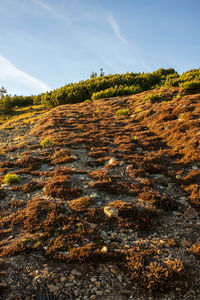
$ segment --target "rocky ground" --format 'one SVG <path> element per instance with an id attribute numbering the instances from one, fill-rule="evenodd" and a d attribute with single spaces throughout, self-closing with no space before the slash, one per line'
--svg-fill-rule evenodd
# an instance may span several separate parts
<path id="1" fill-rule="evenodd" d="M 1 299 L 200 299 L 200 270 L 199 266 L 200 246 L 199 234 L 200 230 L 200 149 L 199 145 L 200 129 L 200 93 L 191 94 L 178 88 L 147 92 L 127 97 L 120 97 L 57 107 L 42 116 L 33 116 L 4 124 L 0 132 L 0 178 L 1 182 L 0 195 L 0 291 Z M 163 102 L 144 102 L 144 97 L 149 93 L 162 92 Z M 7 173 L 18 174 L 21 183 L 8 185 L 2 181 Z M 120 109 L 126 109 L 126 116 L 120 116 L 115 113 Z M 45 140 L 43 148 L 40 143 Z"/>

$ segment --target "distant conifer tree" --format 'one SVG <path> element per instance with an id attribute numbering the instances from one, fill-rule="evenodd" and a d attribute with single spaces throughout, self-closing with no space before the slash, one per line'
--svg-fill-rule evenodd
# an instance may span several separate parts
<path id="1" fill-rule="evenodd" d="M 0 100 L 4 95 L 5 94 L 8 92 L 6 90 L 2 85 L 2 88 L 0 88 Z"/>

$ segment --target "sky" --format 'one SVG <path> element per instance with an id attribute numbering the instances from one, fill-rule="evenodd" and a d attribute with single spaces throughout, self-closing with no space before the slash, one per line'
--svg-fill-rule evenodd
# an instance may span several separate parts
<path id="1" fill-rule="evenodd" d="M 200 31 L 200 0 L 60 0 L 0 0 L 0 87 L 4 86 L 10 95 L 34 95 L 58 88 L 67 84 L 90 78 L 92 72 L 99 73 L 102 67 L 105 75 L 130 72 L 151 72 L 161 68 L 173 68 L 180 74 L 188 70 L 200 67 L 200 41 L 199 37 Z"/>

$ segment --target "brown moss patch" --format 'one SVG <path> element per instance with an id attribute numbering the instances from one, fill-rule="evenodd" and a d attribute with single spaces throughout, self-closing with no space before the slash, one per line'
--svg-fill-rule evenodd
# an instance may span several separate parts
<path id="1" fill-rule="evenodd" d="M 21 187 L 21 188 L 24 193 L 30 193 L 36 191 L 42 187 L 43 187 L 43 184 L 36 181 L 31 181 Z"/>
<path id="2" fill-rule="evenodd" d="M 118 218 L 117 216 L 118 223 L 118 227 L 120 228 L 124 228 L 128 229 L 128 228 L 132 229 L 136 229 L 145 231 L 149 231 L 152 228 L 156 221 L 157 217 L 157 213 L 152 207 L 146 208 L 138 206 L 134 204 L 132 204 L 118 200 L 119 201 L 114 201 L 108 204 L 118 209 Z"/>
<path id="3" fill-rule="evenodd" d="M 64 176 L 61 175 L 53 178 L 45 184 L 44 189 L 44 194 L 48 196 L 55 197 L 63 199 L 70 200 L 77 197 L 81 194 L 81 190 L 79 188 L 75 187 L 71 187 L 70 181 L 70 177 L 66 175 Z"/>
<path id="4" fill-rule="evenodd" d="M 138 200 L 145 202 L 150 203 L 154 205 L 158 208 L 160 208 L 164 209 L 168 211 L 173 210 L 177 210 L 178 206 L 177 202 L 174 200 L 168 197 L 164 194 L 162 196 L 159 192 L 151 190 L 149 191 L 143 192 L 138 195 Z"/>
<path id="5" fill-rule="evenodd" d="M 142 287 L 142 288 L 146 289 L 150 292 L 167 290 L 175 286 L 177 282 L 184 274 L 184 268 L 183 264 L 180 260 L 176 259 L 172 260 L 165 260 L 159 257 L 160 250 L 153 247 L 145 248 L 136 246 L 128 251 L 126 256 L 127 262 L 127 266 L 130 271 L 130 274 L 133 280 L 138 282 Z"/>
<path id="6" fill-rule="evenodd" d="M 61 209 L 59 206 L 52 202 L 48 200 L 37 198 L 33 199 L 32 199 L 27 202 L 27 206 L 23 209 L 18 211 L 17 213 L 13 215 L 12 222 L 13 226 L 18 226 L 22 228 L 27 230 L 29 232 L 43 231 L 44 233 L 47 232 L 54 230 L 55 226 L 59 221 L 59 214 L 61 213 Z"/>
<path id="7" fill-rule="evenodd" d="M 91 198 L 86 196 L 87 197 L 83 197 L 76 199 L 72 200 L 69 204 L 69 206 L 72 210 L 79 211 L 83 211 L 87 209 L 92 203 L 92 199 Z"/>
<path id="8" fill-rule="evenodd" d="M 22 158 L 16 161 L 16 166 L 23 168 L 29 168 L 31 170 L 36 170 L 40 167 L 42 163 L 47 163 L 48 161 L 48 160 L 44 158 L 40 158 L 35 156 L 25 154 Z"/>
<path id="9" fill-rule="evenodd" d="M 74 159 L 71 155 L 70 151 L 64 149 L 60 149 L 58 150 L 52 155 L 51 159 L 51 163 L 54 165 L 60 164 L 62 163 L 66 163 L 74 161 Z"/>
<path id="10" fill-rule="evenodd" d="M 193 254 L 197 257 L 200 258 L 200 243 L 195 243 L 197 244 L 193 244 L 190 248 L 187 249 L 188 252 Z"/>
<path id="11" fill-rule="evenodd" d="M 197 207 L 200 207 L 200 186 L 196 184 L 191 184 L 193 185 L 188 185 L 190 186 L 183 188 L 191 195 L 189 196 L 190 200 L 191 204 L 192 204 Z"/>

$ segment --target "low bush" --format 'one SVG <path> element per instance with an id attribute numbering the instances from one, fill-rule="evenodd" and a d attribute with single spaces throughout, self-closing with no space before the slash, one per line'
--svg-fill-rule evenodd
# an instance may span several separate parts
<path id="1" fill-rule="evenodd" d="M 54 146 L 54 142 L 50 139 L 48 138 L 44 138 L 46 139 L 42 140 L 40 144 L 42 148 L 48 148 Z"/>
<path id="2" fill-rule="evenodd" d="M 142 92 L 142 88 L 139 85 L 135 86 L 129 86 L 119 85 L 121 86 L 117 86 L 106 89 L 99 92 L 93 93 L 91 99 L 93 100 L 97 100 L 97 99 L 113 97 L 118 96 L 122 96 L 127 95 L 134 94 Z"/>
<path id="3" fill-rule="evenodd" d="M 119 116 L 125 116 L 129 114 L 129 109 L 119 109 L 118 111 L 117 109 L 116 115 Z"/>
<path id="4" fill-rule="evenodd" d="M 179 84 L 179 86 L 185 88 L 187 90 L 200 90 L 200 81 L 196 80 L 191 80 L 193 81 L 187 81 Z"/>
<path id="5" fill-rule="evenodd" d="M 161 102 L 162 100 L 162 94 L 160 93 L 158 94 L 155 93 L 145 96 L 144 101 L 147 102 L 153 102 L 151 103 L 157 102 Z"/>
<path id="6" fill-rule="evenodd" d="M 8 184 L 8 185 L 15 184 L 15 183 L 18 184 L 22 181 L 21 180 L 19 176 L 15 174 L 11 174 L 10 173 L 6 174 L 3 180 L 3 183 Z"/>

